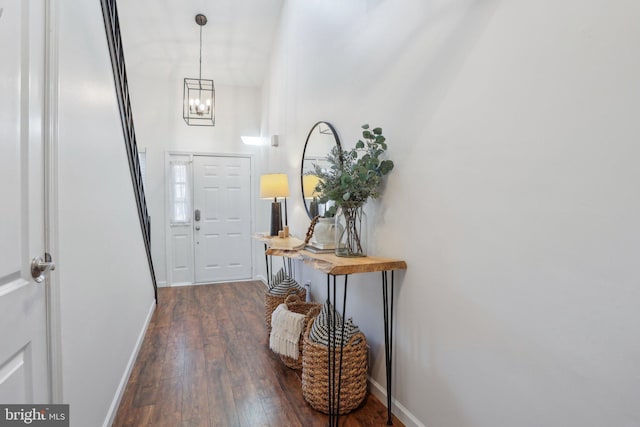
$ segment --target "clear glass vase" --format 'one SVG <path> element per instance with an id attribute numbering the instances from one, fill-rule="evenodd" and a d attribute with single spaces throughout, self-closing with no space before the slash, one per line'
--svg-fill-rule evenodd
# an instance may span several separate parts
<path id="1" fill-rule="evenodd" d="M 343 205 L 338 208 L 335 217 L 335 255 L 345 257 L 362 257 L 366 256 L 367 248 L 367 218 L 362 205 L 354 206 L 347 206 Z"/>

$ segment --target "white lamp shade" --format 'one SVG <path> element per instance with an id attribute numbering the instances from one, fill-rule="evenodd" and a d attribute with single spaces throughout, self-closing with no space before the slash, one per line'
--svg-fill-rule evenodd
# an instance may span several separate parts
<path id="1" fill-rule="evenodd" d="M 266 174 L 261 176 L 260 183 L 260 198 L 268 199 L 282 197 L 288 197 L 289 193 L 288 178 L 286 174 L 279 173 L 277 174 Z"/>

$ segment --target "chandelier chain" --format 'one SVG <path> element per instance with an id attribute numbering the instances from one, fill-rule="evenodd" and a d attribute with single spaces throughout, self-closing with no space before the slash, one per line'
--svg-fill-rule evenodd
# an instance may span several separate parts
<path id="1" fill-rule="evenodd" d="M 200 26 L 200 47 L 199 66 L 199 79 L 201 80 L 202 76 L 201 78 L 202 59 L 202 26 Z"/>

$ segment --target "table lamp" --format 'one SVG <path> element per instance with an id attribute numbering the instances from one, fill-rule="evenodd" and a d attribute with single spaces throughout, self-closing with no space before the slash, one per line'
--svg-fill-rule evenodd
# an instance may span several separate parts
<path id="1" fill-rule="evenodd" d="M 281 204 L 276 200 L 280 197 L 285 198 L 289 195 L 288 179 L 286 174 L 278 173 L 276 174 L 265 174 L 261 176 L 260 183 L 260 198 L 265 199 L 269 199 L 273 198 L 271 213 L 271 219 L 270 236 L 278 236 L 278 231 L 282 229 L 282 221 Z M 286 204 L 285 206 L 285 217 L 286 215 Z"/>
<path id="2" fill-rule="evenodd" d="M 319 214 L 317 198 L 319 194 L 316 190 L 316 188 L 320 181 L 319 176 L 311 174 L 309 175 L 304 175 L 302 179 L 303 183 L 303 194 L 305 199 L 312 199 L 309 206 L 309 213 L 312 219 Z"/>

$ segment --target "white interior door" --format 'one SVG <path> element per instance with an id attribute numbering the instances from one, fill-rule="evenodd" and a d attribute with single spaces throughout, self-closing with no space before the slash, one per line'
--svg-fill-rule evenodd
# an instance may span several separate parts
<path id="1" fill-rule="evenodd" d="M 250 279 L 252 270 L 251 241 L 251 167 L 250 158 L 242 157 L 202 156 L 194 156 L 194 213 L 195 279 L 196 283 L 214 282 Z"/>
<path id="2" fill-rule="evenodd" d="M 44 255 L 44 192 L 43 153 L 45 18 L 45 0 L 0 0 L 0 242 L 0 400 L 3 404 L 18 403 L 49 403 L 46 332 L 46 303 L 44 283 L 37 284 L 31 276 L 30 266 L 31 258 Z"/>

